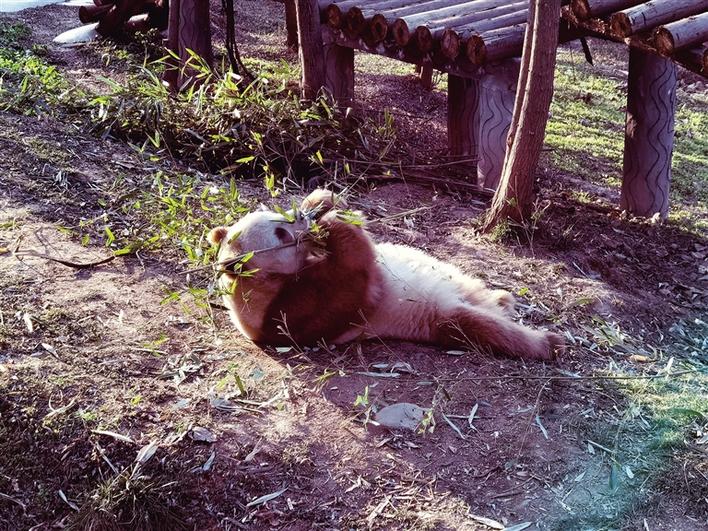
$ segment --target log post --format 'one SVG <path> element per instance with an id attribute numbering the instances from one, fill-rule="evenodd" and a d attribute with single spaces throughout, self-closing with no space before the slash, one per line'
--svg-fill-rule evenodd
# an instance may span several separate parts
<path id="1" fill-rule="evenodd" d="M 674 131 L 674 116 L 676 104 L 676 67 L 670 60 L 630 47 L 628 86 L 622 190 L 620 200 L 621 208 L 635 215 L 650 217 L 658 212 L 665 219 L 668 214 L 671 165 Z"/>
<path id="2" fill-rule="evenodd" d="M 448 105 L 447 126 L 449 155 L 456 159 L 476 159 L 478 155 L 478 140 L 479 118 L 478 114 L 479 104 L 479 80 L 472 78 L 464 78 L 448 73 Z M 477 163 L 472 163 L 469 168 L 475 167 Z M 473 181 L 477 181 L 476 174 Z"/>
<path id="3" fill-rule="evenodd" d="M 485 74 L 480 78 L 479 111 L 478 169 L 477 174 L 478 184 L 487 188 L 496 189 L 501 177 L 507 146 L 507 138 L 512 118 L 520 65 L 520 59 L 509 59 L 496 66 L 485 66 Z"/>
<path id="4" fill-rule="evenodd" d="M 432 91 L 433 87 L 433 66 L 429 63 L 426 62 L 421 65 L 421 68 L 419 74 L 419 78 L 421 85 L 424 89 L 428 91 Z"/>
<path id="5" fill-rule="evenodd" d="M 314 100 L 325 83 L 325 64 L 324 51 L 320 23 L 320 13 L 317 0 L 296 0 L 296 6 L 299 40 L 299 57 L 302 71 L 301 86 L 302 98 L 308 100 Z"/>
<path id="6" fill-rule="evenodd" d="M 297 12 L 296 7 L 295 0 L 284 0 L 285 13 L 287 38 L 286 39 L 286 46 L 290 49 L 295 50 L 298 46 Z"/>
<path id="7" fill-rule="evenodd" d="M 325 86 L 332 96 L 337 105 L 345 107 L 353 105 L 354 96 L 354 49 L 333 44 L 329 44 L 324 46 L 325 70 Z"/>

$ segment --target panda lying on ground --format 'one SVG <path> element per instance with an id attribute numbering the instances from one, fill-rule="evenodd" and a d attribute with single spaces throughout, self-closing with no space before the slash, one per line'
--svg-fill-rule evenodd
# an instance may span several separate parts
<path id="1" fill-rule="evenodd" d="M 323 340 L 328 344 L 337 344 L 368 337 L 391 338 L 437 344 L 446 347 L 477 345 L 501 354 L 531 359 L 552 359 L 563 351 L 563 338 L 557 334 L 531 329 L 511 321 L 514 303 L 512 295 L 506 291 L 488 289 L 481 280 L 468 277 L 455 267 L 410 247 L 386 243 L 375 244 L 360 223 L 352 222 L 351 215 L 334 209 L 344 203 L 331 192 L 319 189 L 309 195 L 298 209 L 284 215 L 262 211 L 248 214 L 231 227 L 217 227 L 209 233 L 211 244 L 221 244 L 218 256 L 221 273 L 219 283 L 232 318 L 239 330 L 254 342 L 273 345 L 313 346 Z M 255 250 L 247 261 L 237 259 Z"/>

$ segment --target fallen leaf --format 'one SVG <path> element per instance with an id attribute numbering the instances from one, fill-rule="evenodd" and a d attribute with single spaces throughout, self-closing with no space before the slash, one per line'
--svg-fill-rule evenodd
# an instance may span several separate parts
<path id="1" fill-rule="evenodd" d="M 477 522 L 481 523 L 485 525 L 494 529 L 503 530 L 505 526 L 499 522 L 495 520 L 481 516 L 470 514 L 469 517 Z"/>
<path id="2" fill-rule="evenodd" d="M 29 333 L 33 333 L 34 332 L 34 328 L 33 323 L 31 317 L 28 313 L 24 313 L 22 318 L 24 322 Z"/>
<path id="3" fill-rule="evenodd" d="M 118 433 L 106 430 L 92 430 L 92 433 L 108 436 L 121 441 L 133 444 L 135 441 L 129 437 Z"/>
<path id="4" fill-rule="evenodd" d="M 467 420 L 468 424 L 471 429 L 477 429 L 473 426 L 473 422 L 475 418 L 478 408 L 478 403 L 474 403 L 476 404 L 472 407 Z"/>
<path id="5" fill-rule="evenodd" d="M 504 531 L 521 531 L 525 529 L 526 529 L 532 525 L 532 522 L 526 522 L 518 524 L 517 524 L 507 527 L 504 528 Z"/>
<path id="6" fill-rule="evenodd" d="M 272 500 L 282 495 L 288 489 L 286 488 L 280 490 L 260 497 L 246 504 L 246 508 L 260 505 Z"/>
<path id="7" fill-rule="evenodd" d="M 445 420 L 461 439 L 466 439 L 464 435 L 456 425 L 443 413 L 441 413 L 442 416 L 444 420 Z"/>
<path id="8" fill-rule="evenodd" d="M 140 449 L 137 455 L 135 460 L 137 464 L 143 465 L 153 457 L 160 445 L 154 441 L 149 443 Z"/>

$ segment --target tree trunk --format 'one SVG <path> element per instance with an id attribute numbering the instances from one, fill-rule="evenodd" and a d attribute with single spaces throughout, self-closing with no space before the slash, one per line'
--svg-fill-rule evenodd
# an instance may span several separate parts
<path id="1" fill-rule="evenodd" d="M 298 45 L 297 13 L 295 0 L 285 0 L 284 2 L 286 19 L 286 31 L 287 33 L 286 46 L 293 50 L 297 49 Z"/>
<path id="2" fill-rule="evenodd" d="M 669 60 L 634 48 L 630 48 L 623 179 L 620 202 L 622 209 L 639 216 L 651 217 L 657 213 L 663 218 L 667 217 L 669 204 L 669 191 L 674 131 L 674 115 L 676 104 L 676 66 Z"/>
<path id="3" fill-rule="evenodd" d="M 510 219 L 520 223 L 527 219 L 532 209 L 534 174 L 541 151 L 552 96 L 561 0 L 534 0 L 530 3 L 528 26 L 523 49 L 521 67 L 513 116 L 507 143 L 509 147 L 505 159 L 500 183 L 485 221 L 485 229 L 490 229 L 499 223 Z"/>
<path id="4" fill-rule="evenodd" d="M 325 84 L 325 58 L 320 23 L 320 13 L 317 0 L 296 0 L 299 41 L 299 57 L 302 71 L 301 88 L 303 99 L 310 100 L 316 99 L 320 90 Z"/>
<path id="5" fill-rule="evenodd" d="M 170 7 L 168 37 L 168 47 L 180 59 L 165 73 L 164 78 L 174 90 L 181 90 L 193 84 L 202 82 L 203 66 L 211 67 L 213 63 L 213 57 L 208 0 L 170 0 Z M 203 65 L 198 64 L 192 54 L 196 54 L 201 59 Z"/>

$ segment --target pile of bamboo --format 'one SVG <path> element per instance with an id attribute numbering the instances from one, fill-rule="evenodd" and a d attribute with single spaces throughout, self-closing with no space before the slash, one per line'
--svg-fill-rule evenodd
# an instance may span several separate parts
<path id="1" fill-rule="evenodd" d="M 564 8 L 563 17 L 576 26 L 593 34 L 614 40 L 668 57 L 696 72 L 708 77 L 708 0 L 652 0 L 648 1 L 636 0 L 571 0 L 570 5 Z"/>
<path id="2" fill-rule="evenodd" d="M 96 29 L 101 36 L 117 36 L 127 31 L 146 30 L 152 28 L 163 30 L 167 28 L 168 14 L 167 0 L 93 0 L 94 6 L 82 6 L 79 10 L 79 18 L 82 23 L 98 22 Z M 137 15 L 147 15 L 140 19 L 131 21 L 131 18 Z"/>
<path id="3" fill-rule="evenodd" d="M 341 30 L 348 38 L 361 38 L 369 48 L 384 42 L 420 54 L 436 54 L 451 62 L 462 55 L 476 65 L 521 54 L 529 4 L 527 0 L 319 0 L 322 22 L 335 30 Z"/>

